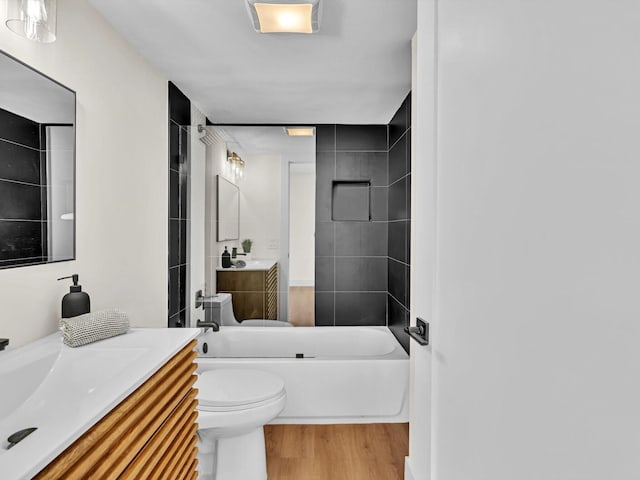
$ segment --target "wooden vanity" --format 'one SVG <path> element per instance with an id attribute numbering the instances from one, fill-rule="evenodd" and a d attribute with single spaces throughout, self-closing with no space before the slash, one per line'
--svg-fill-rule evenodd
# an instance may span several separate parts
<path id="1" fill-rule="evenodd" d="M 167 362 L 145 382 L 34 477 L 36 480 L 93 478 L 98 479 L 147 479 L 188 480 L 197 479 L 197 434 L 197 390 L 193 388 L 196 379 L 195 346 L 197 341 L 193 340 Z"/>
<path id="2" fill-rule="evenodd" d="M 233 268 L 229 269 L 217 268 L 217 293 L 231 293 L 235 316 L 238 321 L 249 319 L 263 319 L 278 320 L 278 263 L 274 260 L 269 261 L 261 261 L 247 262 L 247 267 L 239 269 Z"/>

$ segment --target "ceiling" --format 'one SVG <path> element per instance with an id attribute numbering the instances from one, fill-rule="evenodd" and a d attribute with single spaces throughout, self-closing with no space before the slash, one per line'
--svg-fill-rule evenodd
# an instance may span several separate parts
<path id="1" fill-rule="evenodd" d="M 257 126 L 225 126 L 223 127 L 207 127 L 217 129 L 222 135 L 229 150 L 234 151 L 244 159 L 256 156 L 277 156 L 292 163 L 314 163 L 316 152 L 315 137 L 291 137 L 286 134 L 283 127 Z"/>
<path id="2" fill-rule="evenodd" d="M 322 18 L 318 34 L 259 34 L 254 31 L 243 0 L 89 0 L 107 19 L 146 59 L 175 84 L 215 123 L 321 124 L 326 123 L 361 124 L 387 124 L 411 88 L 411 58 L 410 41 L 416 29 L 416 0 L 322 0 Z"/>

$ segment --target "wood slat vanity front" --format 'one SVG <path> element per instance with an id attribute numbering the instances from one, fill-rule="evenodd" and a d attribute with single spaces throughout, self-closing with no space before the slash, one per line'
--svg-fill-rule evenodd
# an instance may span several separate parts
<path id="1" fill-rule="evenodd" d="M 197 366 L 194 361 L 197 355 L 194 350 L 196 343 L 195 339 L 173 357 L 142 385 L 98 422 L 39 473 L 34 478 L 38 480 L 81 479 L 134 479 L 191 480 L 197 478 L 197 435 L 197 390 L 192 387 L 197 379 L 195 372 Z"/>
<path id="2" fill-rule="evenodd" d="M 263 319 L 278 320 L 278 263 L 274 263 L 267 269 L 240 269 L 226 270 L 217 269 L 217 293 L 231 293 L 234 313 L 238 321 L 249 319 Z"/>

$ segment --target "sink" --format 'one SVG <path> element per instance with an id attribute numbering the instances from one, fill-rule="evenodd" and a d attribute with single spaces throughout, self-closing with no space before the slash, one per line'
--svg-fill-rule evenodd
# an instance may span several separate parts
<path id="1" fill-rule="evenodd" d="M 0 359 L 0 382 L 2 386 L 0 398 L 0 461 L 8 445 L 6 441 L 7 437 L 19 430 L 29 427 L 36 427 L 40 429 L 55 422 L 57 415 L 61 414 L 65 406 L 79 404 L 78 399 L 90 399 L 99 395 L 117 383 L 119 377 L 127 368 L 148 352 L 149 348 L 141 347 L 125 347 L 115 344 L 110 347 L 101 342 L 76 349 L 64 346 L 60 336 L 56 335 L 56 341 L 39 342 L 4 353 Z M 82 405 L 76 405 L 76 409 L 82 410 Z"/>
<path id="2" fill-rule="evenodd" d="M 60 332 L 25 346 L 0 352 L 0 471 L 2 480 L 27 479 L 32 477 L 146 380 L 184 345 L 198 334 L 198 329 L 134 329 L 126 334 L 77 348 L 64 346 Z M 13 446 L 7 440 L 11 435 L 26 429 L 35 430 Z"/>
<path id="3" fill-rule="evenodd" d="M 51 371 L 56 360 L 61 350 L 54 345 L 40 345 L 28 352 L 22 349 L 18 349 L 4 353 L 0 365 L 0 384 L 2 393 L 0 397 L 0 419 L 5 418 L 10 414 L 30 397 Z"/>

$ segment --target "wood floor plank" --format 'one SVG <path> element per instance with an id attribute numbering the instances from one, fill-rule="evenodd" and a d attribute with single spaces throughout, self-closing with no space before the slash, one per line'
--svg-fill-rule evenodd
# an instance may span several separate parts
<path id="1" fill-rule="evenodd" d="M 267 456 L 267 465 L 269 480 L 402 480 L 404 473 L 404 458 L 408 453 L 408 424 L 356 424 L 352 425 L 265 425 L 265 436 Z"/>
<path id="2" fill-rule="evenodd" d="M 315 326 L 315 302 L 314 287 L 289 287 L 289 317 L 288 321 L 295 326 Z"/>

